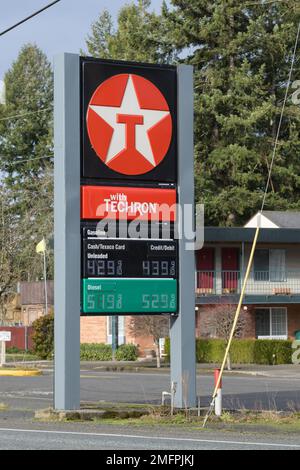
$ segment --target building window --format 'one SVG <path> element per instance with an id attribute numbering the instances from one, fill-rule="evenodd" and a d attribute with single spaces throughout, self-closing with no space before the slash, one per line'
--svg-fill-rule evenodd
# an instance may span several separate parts
<path id="1" fill-rule="evenodd" d="M 125 344 L 125 317 L 123 316 L 118 316 L 118 344 L 120 345 Z M 107 344 L 112 344 L 112 317 L 110 316 L 108 317 L 107 318 Z"/>
<path id="2" fill-rule="evenodd" d="M 256 337 L 259 339 L 287 339 L 288 334 L 287 327 L 287 309 L 279 307 L 273 308 L 260 308 L 255 310 L 256 328 Z"/>
<path id="3" fill-rule="evenodd" d="M 254 277 L 255 281 L 262 281 L 281 282 L 286 281 L 286 254 L 285 250 L 281 249 L 259 249 L 255 251 L 254 264 Z"/>

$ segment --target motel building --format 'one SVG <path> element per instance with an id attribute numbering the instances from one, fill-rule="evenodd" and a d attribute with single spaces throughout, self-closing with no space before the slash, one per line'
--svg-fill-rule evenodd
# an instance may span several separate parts
<path id="1" fill-rule="evenodd" d="M 297 331 L 300 331 L 300 212 L 287 212 L 265 211 L 261 223 L 261 229 L 241 314 L 244 318 L 243 338 L 274 339 L 294 339 Z M 257 223 L 257 214 L 242 228 L 205 227 L 204 247 L 196 253 L 195 291 L 196 301 L 196 337 L 216 338 L 215 322 L 211 321 L 217 306 L 224 305 L 236 306 L 238 301 Z M 43 282 L 37 291 L 37 284 L 32 282 L 32 288 L 26 283 L 21 283 L 18 325 L 30 326 L 33 320 L 43 315 L 45 311 L 43 304 Z M 104 343 L 108 344 L 112 342 L 112 316 L 81 317 L 81 343 Z M 133 337 L 129 330 L 130 317 L 119 316 L 119 344 L 130 343 L 138 344 L 141 356 L 150 355 L 154 349 L 153 340 L 148 337 Z M 53 304 L 53 282 L 49 288 L 49 305 Z"/>
<path id="2" fill-rule="evenodd" d="M 242 312 L 245 326 L 243 336 L 247 338 L 270 339 L 293 339 L 300 328 L 300 212 L 265 211 L 261 221 L 261 230 L 252 268 L 246 291 Z M 210 319 L 217 305 L 223 304 L 235 306 L 238 301 L 257 223 L 257 214 L 243 228 L 205 227 L 204 247 L 196 253 L 195 291 L 196 297 L 196 337 L 215 337 L 214 324 Z M 81 341 L 111 343 L 111 317 L 82 317 L 81 322 Z M 130 343 L 138 344 L 142 354 L 154 348 L 151 338 L 143 337 L 132 337 L 127 328 L 130 318 L 119 316 L 119 344 Z"/>
<path id="3" fill-rule="evenodd" d="M 300 330 L 300 212 L 287 212 L 265 211 L 261 221 L 261 229 L 254 257 L 253 263 L 244 298 L 242 313 L 245 322 L 244 337 L 262 339 L 294 339 L 297 331 Z M 209 227 L 205 229 L 205 243 L 203 249 L 196 253 L 196 298 L 197 310 L 196 314 L 197 336 L 213 337 L 215 332 L 209 329 L 209 317 L 217 304 L 237 305 L 248 261 L 256 227 L 258 215 L 256 215 L 242 228 L 229 228 Z"/>

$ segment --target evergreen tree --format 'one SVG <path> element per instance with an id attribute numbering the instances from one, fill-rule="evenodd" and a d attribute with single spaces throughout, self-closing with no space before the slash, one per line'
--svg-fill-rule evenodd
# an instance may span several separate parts
<path id="1" fill-rule="evenodd" d="M 96 21 L 91 25 L 91 32 L 88 36 L 86 42 L 87 50 L 89 55 L 106 59 L 136 61 L 158 63 L 168 62 L 174 60 L 174 55 L 172 47 L 169 42 L 164 40 L 167 36 L 167 29 L 168 25 L 164 17 L 149 11 L 151 4 L 151 0 L 138 0 L 127 5 L 120 9 L 117 20 L 117 27 L 114 28 L 112 18 L 108 11 L 104 10 Z"/>
<path id="2" fill-rule="evenodd" d="M 15 249 L 15 255 L 18 265 L 14 265 L 16 270 L 15 277 L 26 280 L 35 280 L 42 277 L 42 264 L 39 256 L 35 254 L 35 246 L 44 236 L 50 238 L 53 232 L 53 159 L 48 157 L 53 154 L 53 87 L 51 66 L 46 57 L 37 46 L 28 44 L 21 49 L 19 56 L 5 76 L 6 92 L 6 105 L 0 106 L 0 170 L 2 193 L 6 195 L 3 203 L 10 215 L 4 224 L 5 230 L 0 233 L 3 238 L 14 232 L 18 242 Z M 49 275 L 53 270 L 52 256 L 49 260 Z M 0 246 L 5 251 L 4 241 Z"/>
<path id="3" fill-rule="evenodd" d="M 164 10 L 164 15 L 168 20 L 174 48 L 182 51 L 186 61 L 195 67 L 195 91 L 196 141 L 195 152 L 198 202 L 204 202 L 206 206 L 206 224 L 221 225 L 238 225 L 244 222 L 260 207 L 264 190 L 286 85 L 300 12 L 299 6 L 295 0 L 265 4 L 261 2 L 242 2 L 238 0 L 217 0 L 211 3 L 204 0 L 172 0 L 173 8 Z M 285 113 L 285 117 L 266 208 L 273 209 L 299 208 L 300 184 L 299 136 L 300 110 L 289 100 Z"/>
<path id="4" fill-rule="evenodd" d="M 47 163 L 44 158 L 53 153 L 52 137 L 53 119 L 53 83 L 51 66 L 45 55 L 37 46 L 28 44 L 21 49 L 19 56 L 5 76 L 6 94 L 6 105 L 0 107 L 0 167 L 5 176 L 5 181 L 8 186 L 24 185 L 28 179 L 39 176 Z M 12 119 L 4 119 L 12 116 L 17 116 Z"/>

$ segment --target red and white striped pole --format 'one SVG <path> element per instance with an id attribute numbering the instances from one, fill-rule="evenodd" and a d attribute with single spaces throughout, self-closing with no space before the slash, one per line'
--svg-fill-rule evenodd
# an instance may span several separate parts
<path id="1" fill-rule="evenodd" d="M 222 414 L 222 378 L 219 383 L 217 393 L 215 399 L 215 415 L 217 416 L 221 416 Z M 220 369 L 215 369 L 214 374 L 214 378 L 215 386 L 217 385 L 219 378 L 220 373 Z"/>

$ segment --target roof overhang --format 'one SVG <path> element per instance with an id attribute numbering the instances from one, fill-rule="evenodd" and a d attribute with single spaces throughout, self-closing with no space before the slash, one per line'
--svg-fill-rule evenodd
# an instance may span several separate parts
<path id="1" fill-rule="evenodd" d="M 204 230 L 204 242 L 207 243 L 234 243 L 241 242 L 252 243 L 254 239 L 256 229 L 254 228 L 210 227 L 206 227 Z M 300 244 L 300 229 L 283 229 L 261 228 L 260 231 L 258 241 L 260 243 L 281 243 Z"/>

